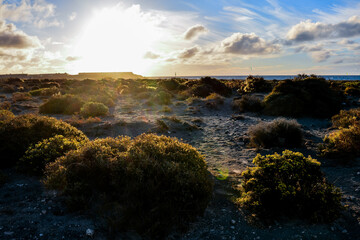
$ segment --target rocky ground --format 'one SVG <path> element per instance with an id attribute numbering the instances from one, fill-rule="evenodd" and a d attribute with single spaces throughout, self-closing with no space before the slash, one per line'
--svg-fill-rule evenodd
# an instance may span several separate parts
<path id="1" fill-rule="evenodd" d="M 203 217 L 199 217 L 197 221 L 191 224 L 188 233 L 173 232 L 168 239 L 359 239 L 360 233 L 360 159 L 348 164 L 342 164 L 317 157 L 317 146 L 326 134 L 330 132 L 331 121 L 327 120 L 311 119 L 297 119 L 304 131 L 306 141 L 303 148 L 293 149 L 317 159 L 322 163 L 322 168 L 328 180 L 343 191 L 343 204 L 347 207 L 340 218 L 331 224 L 312 224 L 301 220 L 291 219 L 284 219 L 268 224 L 249 222 L 245 215 L 231 200 L 235 195 L 229 184 L 239 184 L 241 171 L 252 164 L 252 160 L 258 153 L 265 154 L 282 151 L 284 149 L 268 149 L 258 150 L 247 147 L 247 132 L 249 127 L 261 121 L 270 121 L 275 118 L 251 113 L 245 113 L 240 115 L 231 109 L 231 98 L 226 99 L 223 105 L 218 105 L 216 109 L 207 107 L 205 100 L 199 100 L 189 103 L 182 101 L 175 101 L 170 107 L 173 112 L 162 112 L 162 106 L 148 106 L 128 98 L 120 98 L 111 112 L 112 116 L 104 118 L 99 122 L 86 123 L 79 125 L 80 129 L 91 138 L 123 135 L 136 136 L 144 132 L 154 132 L 180 138 L 199 149 L 206 157 L 209 169 L 215 177 L 215 183 L 214 196 Z M 61 201 L 53 192 L 49 192 L 44 189 L 39 179 L 21 175 L 10 169 L 4 173 L 8 176 L 7 183 L 0 188 L 0 239 L 105 239 L 109 237 L 107 230 L 102 227 L 102 223 L 90 216 L 83 213 L 73 213 L 67 212 Z M 38 106 L 43 101 L 39 98 L 34 98 L 33 102 L 26 102 L 15 104 L 18 113 L 37 112 Z M 115 235 L 113 239 L 141 239 L 137 234 L 129 232 Z M 159 130 L 156 119 L 162 119 L 170 128 Z M 63 119 L 68 119 L 68 116 L 54 116 Z M 177 120 L 171 120 L 170 116 L 176 116 Z"/>

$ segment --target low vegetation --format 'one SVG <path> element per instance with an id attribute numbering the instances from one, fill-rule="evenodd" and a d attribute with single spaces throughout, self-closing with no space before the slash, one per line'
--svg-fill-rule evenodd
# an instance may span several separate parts
<path id="1" fill-rule="evenodd" d="M 255 76 L 249 75 L 246 79 L 242 84 L 239 90 L 240 93 L 267 93 L 272 91 L 273 85 L 271 81 L 264 80 L 264 78 L 259 76 Z"/>
<path id="2" fill-rule="evenodd" d="M 332 117 L 333 127 L 339 128 L 332 132 L 324 138 L 324 144 L 320 145 L 320 154 L 325 157 L 329 158 L 333 158 L 342 159 L 345 161 L 345 159 L 351 159 L 360 156 L 360 108 L 356 108 L 358 109 L 343 110 L 338 114 Z"/>
<path id="3" fill-rule="evenodd" d="M 51 96 L 55 94 L 58 94 L 60 90 L 56 87 L 53 87 L 49 88 L 42 88 L 30 91 L 29 94 L 32 96 Z"/>
<path id="4" fill-rule="evenodd" d="M 250 146 L 259 148 L 282 147 L 300 147 L 303 142 L 303 135 L 300 124 L 298 124 L 296 120 L 289 120 L 280 118 L 268 123 L 262 122 L 254 126 L 249 129 L 250 141 Z"/>
<path id="5" fill-rule="evenodd" d="M 0 155 L 2 156 L 0 159 L 0 168 L 9 167 L 14 166 L 20 158 L 31 145 L 52 137 L 56 135 L 62 135 L 65 137 L 71 138 L 80 142 L 88 139 L 81 131 L 62 121 L 54 118 L 29 114 L 25 115 L 20 115 L 5 121 L 0 124 Z"/>
<path id="6" fill-rule="evenodd" d="M 11 111 L 7 110 L 0 110 L 0 125 L 3 122 L 9 121 L 10 120 L 14 118 L 15 118 L 15 116 Z"/>
<path id="7" fill-rule="evenodd" d="M 78 150 L 72 151 L 47 166 L 45 184 L 47 188 L 61 191 L 71 209 L 92 209 L 97 205 L 97 210 L 110 226 L 119 230 L 126 229 L 131 229 L 141 234 L 156 238 L 164 238 L 175 227 L 184 227 L 197 216 L 203 213 L 210 199 L 212 192 L 212 182 L 209 177 L 204 158 L 196 149 L 173 138 L 148 134 L 144 134 L 132 139 L 125 137 L 99 139 L 88 143 Z"/>
<path id="8" fill-rule="evenodd" d="M 105 116 L 109 114 L 109 108 L 105 105 L 103 103 L 95 102 L 87 102 L 81 107 L 80 111 L 80 115 L 84 117 L 94 117 Z"/>
<path id="9" fill-rule="evenodd" d="M 71 115 L 75 113 L 80 111 L 81 107 L 84 105 L 84 101 L 82 100 L 77 96 L 76 96 L 68 94 L 64 95 L 54 95 L 43 104 L 40 106 L 39 111 L 40 113 L 49 114 L 62 114 Z"/>
<path id="10" fill-rule="evenodd" d="M 328 183 L 320 169 L 320 163 L 310 157 L 304 157 L 303 154 L 286 150 L 281 155 L 276 153 L 272 155 L 263 156 L 259 154 L 253 161 L 255 167 L 250 167 L 242 173 L 243 181 L 241 187 L 241 196 L 238 200 L 239 204 L 253 214 L 262 219 L 273 219 L 285 216 L 293 218 L 298 217 L 308 219 L 314 222 L 329 222 L 337 218 L 342 210 L 340 190 Z"/>
<path id="11" fill-rule="evenodd" d="M 253 95 L 244 95 L 239 99 L 234 99 L 232 105 L 233 110 L 240 112 L 260 112 L 263 108 L 262 102 L 261 98 L 258 97 Z"/>
<path id="12" fill-rule="evenodd" d="M 87 142 L 87 139 L 80 142 L 75 139 L 65 137 L 61 135 L 56 135 L 48 139 L 45 139 L 35 144 L 30 146 L 26 151 L 23 157 L 21 157 L 18 163 L 18 169 L 23 172 L 33 175 L 42 175 L 45 168 L 46 164 L 53 162 L 59 157 L 63 156 L 68 152 L 80 148 L 83 144 Z"/>
<path id="13" fill-rule="evenodd" d="M 270 115 L 296 117 L 317 117 L 321 118 L 326 117 L 330 117 L 337 113 L 341 108 L 342 101 L 343 99 L 340 93 L 330 88 L 330 84 L 325 79 L 315 76 L 308 76 L 300 79 L 288 80 L 279 82 L 268 96 L 264 100 L 264 113 Z"/>

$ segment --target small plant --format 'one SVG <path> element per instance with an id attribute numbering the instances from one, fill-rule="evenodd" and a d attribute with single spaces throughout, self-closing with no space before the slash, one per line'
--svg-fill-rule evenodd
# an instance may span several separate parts
<path id="1" fill-rule="evenodd" d="M 58 88 L 54 87 L 50 88 L 42 88 L 30 91 L 29 94 L 32 96 L 51 96 L 55 94 L 58 94 L 60 90 Z"/>
<path id="2" fill-rule="evenodd" d="M 31 100 L 31 95 L 28 93 L 20 92 L 16 92 L 12 94 L 12 100 L 13 102 L 22 101 L 27 101 Z"/>
<path id="3" fill-rule="evenodd" d="M 164 91 L 160 91 L 158 92 L 153 96 L 152 101 L 160 105 L 170 105 L 172 101 L 171 102 L 172 96 L 170 93 Z"/>
<path id="4" fill-rule="evenodd" d="M 241 112 L 260 112 L 263 108 L 262 104 L 262 100 L 258 97 L 253 95 L 243 95 L 241 99 L 234 99 L 232 106 L 233 110 L 235 110 Z"/>
<path id="5" fill-rule="evenodd" d="M 223 105 L 225 100 L 222 96 L 216 93 L 213 93 L 208 96 L 207 96 L 205 100 L 206 100 L 205 106 L 206 106 L 212 109 L 218 109 L 220 105 Z"/>
<path id="6" fill-rule="evenodd" d="M 360 156 L 360 122 L 358 121 L 351 125 L 347 128 L 342 128 L 331 133 L 324 138 L 324 144 L 320 146 L 320 151 L 322 156 L 330 158 L 352 158 Z"/>
<path id="7" fill-rule="evenodd" d="M 249 75 L 243 83 L 242 87 L 240 88 L 240 92 L 250 93 L 261 92 L 270 92 L 272 89 L 272 85 L 270 81 L 268 81 L 264 80 L 264 78 L 259 76 L 255 76 Z"/>
<path id="8" fill-rule="evenodd" d="M 26 151 L 23 157 L 19 159 L 18 165 L 18 169 L 28 174 L 35 175 L 42 175 L 46 164 L 53 162 L 59 157 L 63 156 L 68 152 L 80 148 L 87 140 L 79 142 L 75 139 L 67 138 L 61 135 L 56 135 L 53 137 L 49 138 L 30 146 Z"/>
<path id="9" fill-rule="evenodd" d="M 166 106 L 162 106 L 164 107 L 160 110 L 160 112 L 169 113 L 173 112 L 173 111 L 170 107 Z"/>
<path id="10" fill-rule="evenodd" d="M 81 115 L 85 117 L 92 117 L 105 116 L 109 114 L 109 108 L 102 103 L 94 102 L 89 102 L 84 104 L 80 111 L 80 115 Z"/>
<path id="11" fill-rule="evenodd" d="M 15 118 L 15 116 L 11 111 L 5 110 L 0 110 L 0 123 L 3 122 L 10 120 L 14 118 Z"/>
<path id="12" fill-rule="evenodd" d="M 143 134 L 133 139 L 126 137 L 99 139 L 89 142 L 78 150 L 72 151 L 47 166 L 45 184 L 47 188 L 60 191 L 64 196 L 69 207 L 74 210 L 83 209 L 94 209 L 102 217 L 106 219 L 110 227 L 122 230 L 134 230 L 140 234 L 148 236 L 154 239 L 165 238 L 170 231 L 177 227 L 186 227 L 188 223 L 204 212 L 211 197 L 212 191 L 212 181 L 209 176 L 204 158 L 196 149 L 173 138 L 148 134 Z"/>
<path id="13" fill-rule="evenodd" d="M 1 102 L 0 105 L 0 109 L 5 110 L 9 110 L 11 107 L 11 103 L 8 101 L 3 101 L 5 102 Z"/>
<path id="14" fill-rule="evenodd" d="M 81 131 L 62 121 L 48 117 L 28 114 L 26 115 L 20 115 L 5 121 L 0 124 L 0 155 L 2 156 L 0 159 L 0 168 L 9 167 L 14 166 L 23 155 L 30 145 L 38 143 L 40 141 L 59 135 L 76 140 L 80 142 L 88 139 Z"/>
<path id="15" fill-rule="evenodd" d="M 169 130 L 170 129 L 168 125 L 162 120 L 161 119 L 157 119 L 156 122 L 157 129 L 162 132 L 165 132 Z"/>
<path id="16" fill-rule="evenodd" d="M 281 216 L 298 217 L 309 219 L 314 222 L 329 222 L 337 218 L 343 208 L 341 204 L 341 194 L 339 189 L 328 183 L 320 169 L 320 163 L 310 157 L 306 158 L 300 153 L 285 150 L 282 155 L 276 154 L 263 156 L 259 154 L 253 160 L 255 167 L 250 167 L 242 173 L 243 181 L 241 187 L 241 196 L 238 200 L 239 204 L 253 214 L 263 219 L 273 219 Z"/>
<path id="17" fill-rule="evenodd" d="M 302 145 L 303 141 L 303 136 L 301 128 L 301 125 L 298 124 L 296 120 L 289 120 L 281 118 L 276 119 L 269 123 L 262 122 L 254 126 L 249 129 L 250 141 L 250 146 L 257 147 L 257 148 L 264 147 L 268 148 L 273 147 L 298 147 Z"/>
<path id="18" fill-rule="evenodd" d="M 349 127 L 357 122 L 360 122 L 360 108 L 356 108 L 358 109 L 342 110 L 341 109 L 340 113 L 332 117 L 332 119 L 333 127 L 340 128 L 349 128 Z"/>
<path id="19" fill-rule="evenodd" d="M 55 95 L 51 97 L 48 101 L 41 105 L 39 111 L 40 113 L 49 114 L 65 114 L 70 115 L 80 111 L 81 107 L 85 104 L 84 103 L 79 97 L 72 95 L 67 94 L 65 95 Z"/>

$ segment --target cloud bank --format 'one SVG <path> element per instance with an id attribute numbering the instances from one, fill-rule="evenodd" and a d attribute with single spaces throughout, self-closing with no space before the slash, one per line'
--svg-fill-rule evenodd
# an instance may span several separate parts
<path id="1" fill-rule="evenodd" d="M 195 25 L 191 27 L 184 33 L 184 39 L 187 40 L 193 40 L 199 37 L 200 35 L 205 33 L 209 31 L 203 26 L 201 25 Z"/>
<path id="2" fill-rule="evenodd" d="M 11 24 L 8 24 L 4 21 L 0 21 L 0 47 L 3 48 L 15 48 L 19 49 L 34 48 L 40 46 L 40 45 L 39 41 L 37 37 L 32 37 L 28 35 L 21 31 L 17 30 L 15 25 Z"/>

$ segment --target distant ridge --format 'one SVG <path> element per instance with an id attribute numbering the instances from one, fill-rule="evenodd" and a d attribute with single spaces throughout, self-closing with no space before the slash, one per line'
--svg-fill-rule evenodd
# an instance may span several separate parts
<path id="1" fill-rule="evenodd" d="M 109 79 L 111 78 L 116 79 L 120 78 L 127 79 L 135 79 L 144 78 L 143 76 L 135 74 L 131 72 L 89 72 L 87 73 L 80 73 L 76 75 L 72 75 L 65 73 L 60 73 L 38 74 L 6 74 L 0 75 L 0 79 L 9 78 L 31 79 L 74 79 L 78 80 L 87 79 L 99 80 L 104 79 Z"/>

